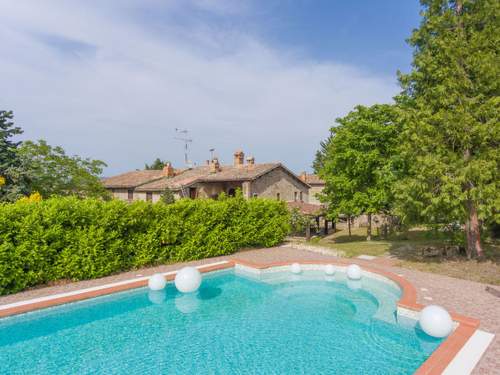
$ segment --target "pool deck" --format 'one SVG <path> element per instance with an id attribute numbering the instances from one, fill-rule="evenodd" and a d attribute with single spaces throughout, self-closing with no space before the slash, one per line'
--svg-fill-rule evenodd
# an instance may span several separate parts
<path id="1" fill-rule="evenodd" d="M 493 295 L 485 290 L 487 285 L 479 283 L 395 267 L 394 261 L 388 258 L 377 258 L 373 260 L 352 259 L 358 264 L 383 274 L 388 272 L 409 283 L 416 294 L 410 297 L 415 302 L 422 305 L 437 304 L 460 316 L 466 316 L 479 319 L 481 330 L 495 334 L 495 337 L 472 373 L 477 374 L 500 374 L 500 298 Z M 117 283 L 132 279 L 143 278 L 137 282 L 137 286 L 145 285 L 144 278 L 156 272 L 168 272 L 176 270 L 185 265 L 201 265 L 226 260 L 237 260 L 243 263 L 258 265 L 282 264 L 289 262 L 317 262 L 348 263 L 352 260 L 314 252 L 288 247 L 276 247 L 267 249 L 247 250 L 228 256 L 205 259 L 200 261 L 173 264 L 132 271 L 102 278 L 71 283 L 62 283 L 57 285 L 33 289 L 12 295 L 0 297 L 0 306 L 37 298 L 41 298 L 63 293 L 69 293 L 82 289 L 99 287 L 106 284 Z M 474 320 L 466 321 L 464 326 L 467 330 L 468 323 L 474 326 Z M 91 291 L 87 297 L 94 296 Z"/>

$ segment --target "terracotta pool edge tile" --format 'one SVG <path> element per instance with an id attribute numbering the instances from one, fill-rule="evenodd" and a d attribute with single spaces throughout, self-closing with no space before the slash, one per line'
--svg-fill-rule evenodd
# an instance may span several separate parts
<path id="1" fill-rule="evenodd" d="M 340 260 L 333 261 L 297 261 L 297 263 L 318 265 L 329 264 L 346 266 L 350 264 L 358 264 L 365 270 L 369 272 L 378 274 L 387 278 L 395 282 L 402 290 L 402 295 L 397 304 L 403 307 L 420 310 L 423 306 L 417 303 L 416 304 L 417 294 L 416 290 L 408 280 L 391 272 L 374 267 L 367 266 L 361 262 L 352 262 Z M 257 269 L 265 269 L 290 265 L 295 262 L 291 261 L 264 263 L 259 263 L 238 259 L 233 259 L 234 263 Z"/>
<path id="2" fill-rule="evenodd" d="M 145 287 L 148 283 L 148 279 L 143 280 L 133 281 L 125 284 L 112 286 L 106 288 L 74 294 L 69 296 L 56 297 L 56 298 L 31 303 L 0 310 L 0 318 L 2 318 L 34 311 L 37 310 L 56 306 L 88 299 L 111 294 L 118 292 Z M 228 261 L 227 263 L 217 264 L 199 268 L 200 273 L 204 273 L 231 268 L 234 267 L 234 262 Z M 175 278 L 175 274 L 170 274 L 165 276 L 166 280 L 170 281 Z"/>
<path id="3" fill-rule="evenodd" d="M 415 373 L 415 375 L 437 375 L 441 374 L 455 357 L 472 335 L 473 335 L 477 328 L 460 323 L 453 333 L 442 343 L 439 346 L 423 364 L 419 367 Z"/>
<path id="4" fill-rule="evenodd" d="M 84 292 L 68 296 L 59 297 L 51 299 L 13 307 L 6 309 L 0 310 L 0 318 L 16 315 L 41 309 L 78 301 L 97 297 L 131 289 L 134 289 L 146 286 L 148 282 L 147 280 L 140 280 L 135 282 L 131 282 L 126 284 L 114 286 L 107 288 L 92 291 Z"/>

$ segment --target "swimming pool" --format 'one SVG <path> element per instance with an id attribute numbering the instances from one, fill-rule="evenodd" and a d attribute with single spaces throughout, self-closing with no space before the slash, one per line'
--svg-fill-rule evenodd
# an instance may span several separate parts
<path id="1" fill-rule="evenodd" d="M 348 281 L 341 271 L 330 277 L 318 270 L 308 270 L 297 276 L 285 270 L 255 274 L 236 269 L 205 274 L 202 286 L 196 294 L 180 294 L 171 283 L 164 291 L 154 292 L 142 288 L 6 318 L 0 320 L 0 372 L 7 374 L 35 373 L 40 374 L 154 374 L 158 373 L 173 374 L 283 374 L 326 373 L 359 374 L 412 374 L 428 357 L 442 341 L 426 335 L 415 325 L 415 321 L 398 317 L 396 313 L 396 303 L 402 293 L 394 283 L 366 277 L 357 282 Z"/>

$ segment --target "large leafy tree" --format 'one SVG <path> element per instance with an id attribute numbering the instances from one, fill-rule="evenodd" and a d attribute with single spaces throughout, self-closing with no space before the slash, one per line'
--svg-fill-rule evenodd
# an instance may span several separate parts
<path id="1" fill-rule="evenodd" d="M 145 169 L 148 170 L 160 170 L 164 168 L 164 166 L 169 162 L 161 160 L 160 158 L 156 158 L 151 165 L 145 164 Z"/>
<path id="2" fill-rule="evenodd" d="M 13 137 L 22 134 L 22 128 L 14 126 L 13 117 L 13 111 L 6 111 L 2 110 L 0 113 L 0 178 L 2 183 L 0 185 L 0 201 L 10 200 L 14 200 L 26 193 L 28 191 L 26 175 L 21 167 L 21 162 L 17 153 L 21 141 L 14 141 Z"/>
<path id="3" fill-rule="evenodd" d="M 492 218 L 498 222 L 499 218 L 496 208 L 500 207 L 499 188 L 500 135 L 499 112 L 500 104 L 499 93 L 500 61 L 499 57 L 500 39 L 500 1 L 494 0 L 421 0 L 423 7 L 423 18 L 419 28 L 413 32 L 409 42 L 414 48 L 413 68 L 409 74 L 399 76 L 404 91 L 398 98 L 406 125 L 405 140 L 402 151 L 410 162 L 410 176 L 397 185 L 397 195 L 402 203 L 402 212 L 416 221 L 431 223 L 449 223 L 454 221 L 464 224 L 468 256 L 482 255 L 480 235 L 481 220 Z"/>
<path id="4" fill-rule="evenodd" d="M 24 169 L 29 174 L 30 180 L 30 190 L 33 192 L 38 192 L 44 197 L 59 195 L 63 196 L 68 195 L 75 195 L 83 197 L 107 197 L 108 195 L 100 180 L 101 173 L 106 164 L 99 160 L 94 160 L 77 156 L 68 156 L 61 147 L 53 147 L 42 140 L 37 142 L 26 141 L 19 147 L 18 154 Z"/>
<path id="5" fill-rule="evenodd" d="M 375 105 L 371 107 L 358 106 L 346 116 L 336 120 L 338 125 L 331 128 L 331 135 L 323 146 L 316 160 L 320 160 L 318 172 L 326 183 L 322 198 L 324 202 L 329 204 L 329 209 L 331 217 L 337 217 L 342 214 L 349 217 L 354 215 L 367 214 L 369 219 L 368 239 L 371 239 L 371 215 L 375 213 L 386 212 L 390 211 L 392 199 L 390 187 L 396 175 L 397 157 L 396 151 L 399 131 L 397 110 L 390 105 Z"/>

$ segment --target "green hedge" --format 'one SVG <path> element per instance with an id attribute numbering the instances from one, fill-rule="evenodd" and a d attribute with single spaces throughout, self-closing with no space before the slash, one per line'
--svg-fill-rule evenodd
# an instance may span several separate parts
<path id="1" fill-rule="evenodd" d="M 54 198 L 37 203 L 21 202 L 0 205 L 0 295 L 20 291 L 28 287 L 62 279 L 80 280 L 101 277 L 117 272 L 165 262 L 185 261 L 230 254 L 243 247 L 273 246 L 281 242 L 289 231 L 289 215 L 284 203 L 260 198 L 245 200 L 240 196 L 235 198 L 223 198 L 219 200 L 181 200 L 171 204 L 139 202 L 130 203 L 114 200 L 108 202 L 96 199 Z"/>

